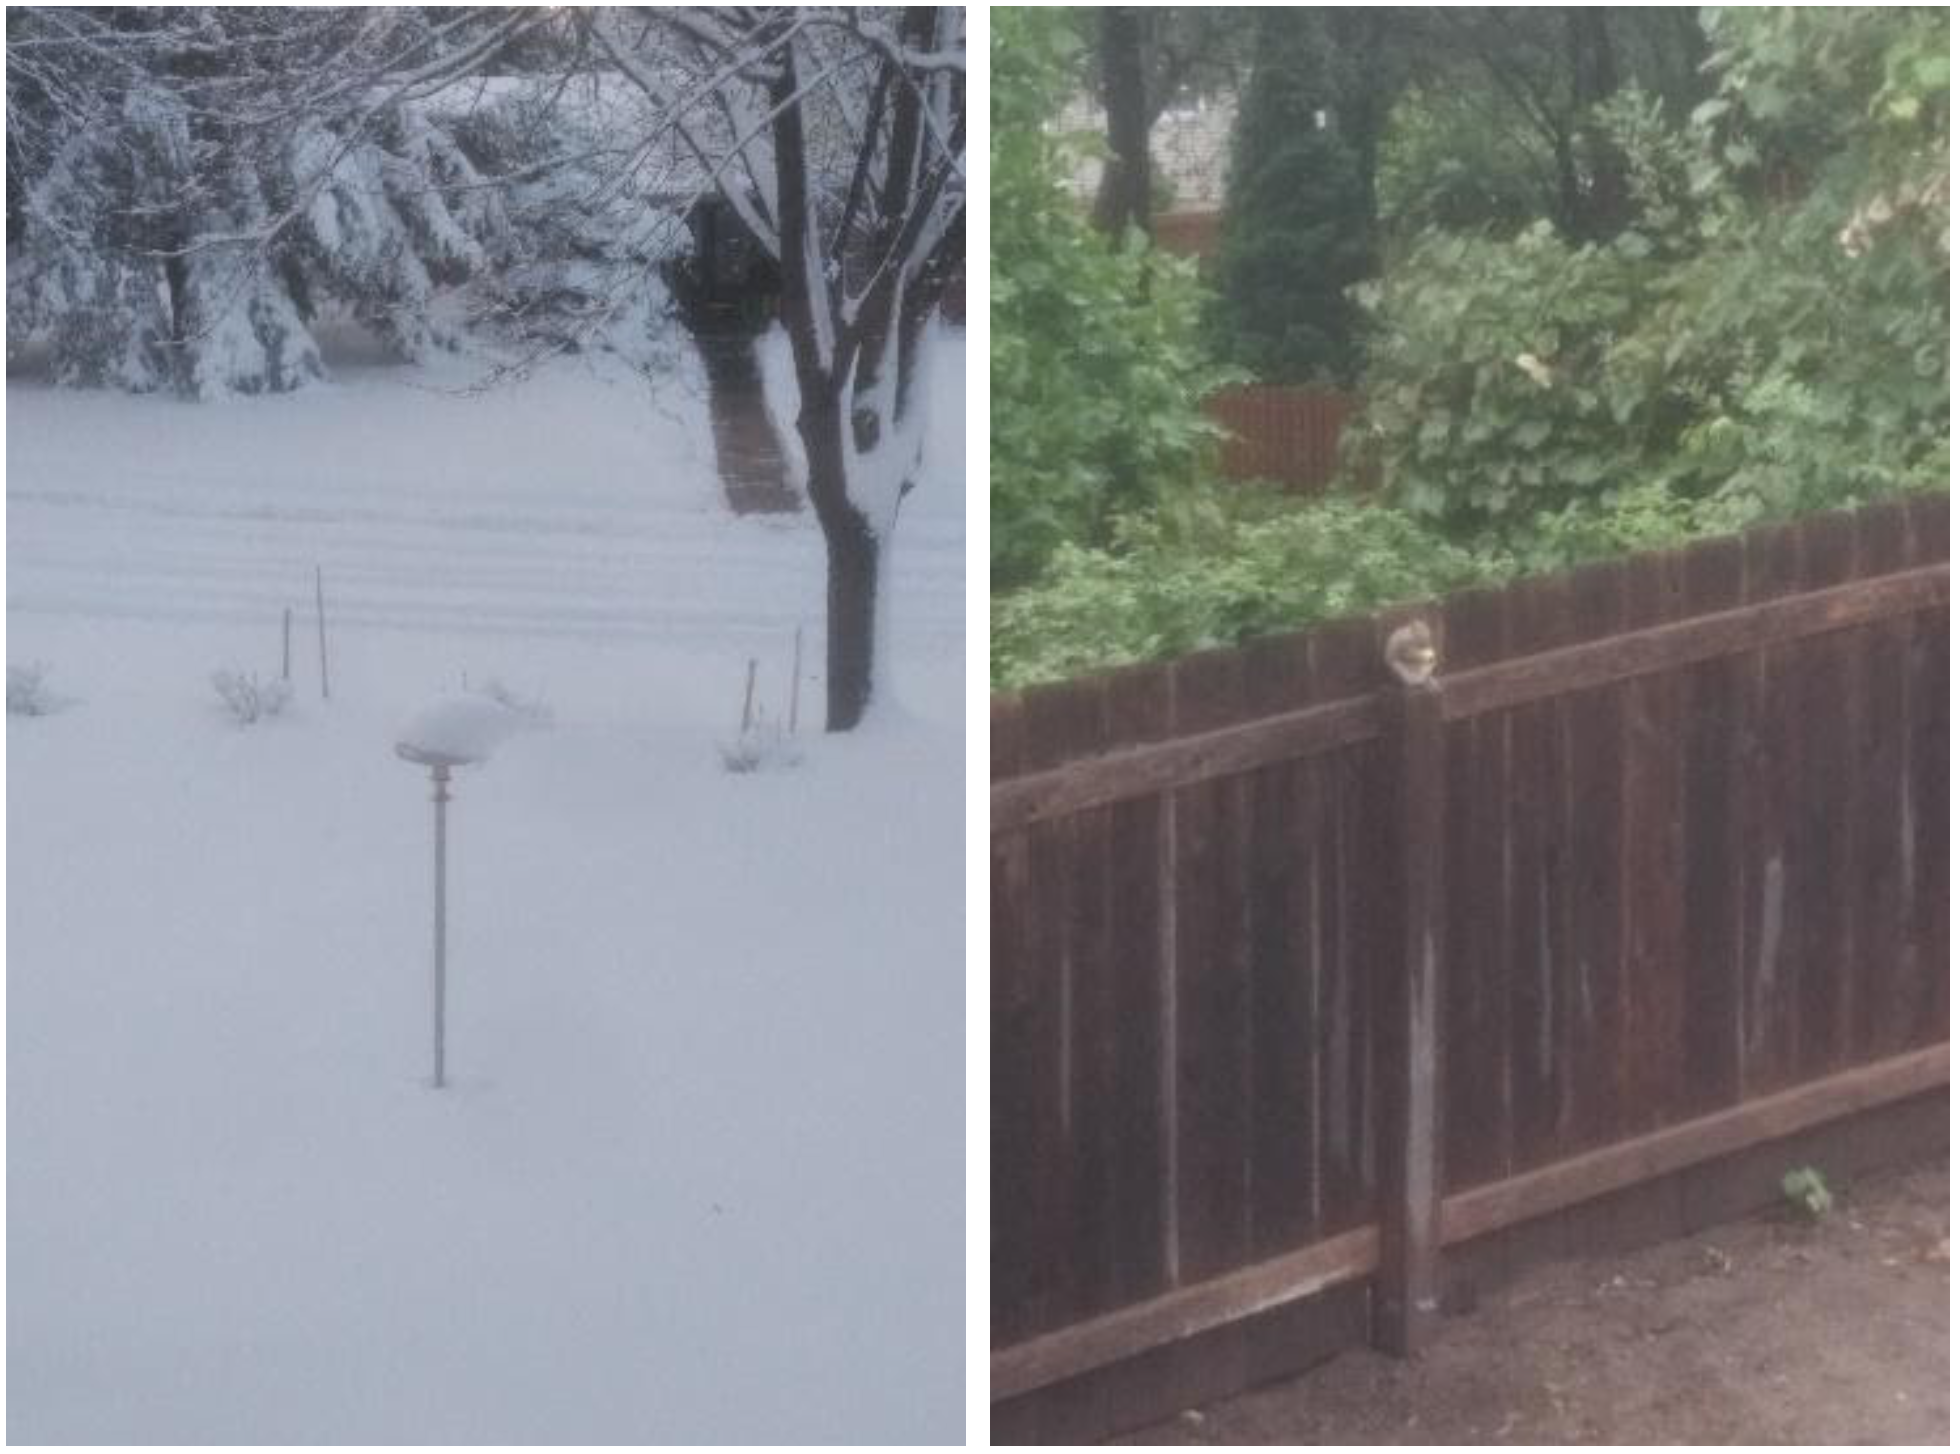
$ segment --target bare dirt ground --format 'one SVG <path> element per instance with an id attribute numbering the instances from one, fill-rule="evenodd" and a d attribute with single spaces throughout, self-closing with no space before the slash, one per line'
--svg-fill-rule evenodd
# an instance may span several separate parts
<path id="1" fill-rule="evenodd" d="M 1639 1252 L 1542 1268 L 1493 1293 L 1469 1316 L 1446 1319 L 1432 1346 L 1408 1364 L 1356 1350 L 1302 1376 L 1149 1428 L 1120 1442 L 1175 1444 L 1612 1443 L 1947 1444 L 1949 1427 L 1948 1174 L 1944 1160 L 1836 1188 L 1836 1209 L 1818 1225 L 1806 1225 L 1793 1213 L 1770 1215 Z"/>

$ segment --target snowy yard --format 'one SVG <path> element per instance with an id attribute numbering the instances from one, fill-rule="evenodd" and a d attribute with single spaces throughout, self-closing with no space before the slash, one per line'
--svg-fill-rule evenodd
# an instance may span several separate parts
<path id="1" fill-rule="evenodd" d="M 739 776 L 722 768 L 752 655 L 769 714 L 784 714 L 794 629 L 806 627 L 806 670 L 821 664 L 822 549 L 811 517 L 737 520 L 722 505 L 699 396 L 577 363 L 484 395 L 448 393 L 472 371 L 341 366 L 335 384 L 284 397 L 206 405 L 8 384 L 8 662 L 44 662 L 61 711 L 8 720 L 9 1442 L 364 1443 L 951 1442 L 963 1436 L 962 358 L 959 334 L 939 342 L 932 469 L 900 515 L 886 707 L 860 734 L 821 738 L 821 677 L 804 681 L 800 765 Z M 465 678 L 545 700 L 554 720 L 456 777 L 451 819 L 449 1090 L 429 1089 L 429 780 L 390 751 L 404 716 Z M 209 679 L 221 667 L 278 676 L 283 607 L 294 607 L 293 706 L 250 727 L 225 715 Z M 320 700 L 312 600 L 314 565 L 325 571 L 332 698 Z"/>

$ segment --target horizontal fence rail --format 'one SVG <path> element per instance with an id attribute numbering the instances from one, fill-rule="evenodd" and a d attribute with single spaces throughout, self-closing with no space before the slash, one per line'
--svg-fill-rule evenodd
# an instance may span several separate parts
<path id="1" fill-rule="evenodd" d="M 1938 565 L 1666 625 L 1503 662 L 1439 679 L 1445 717 L 1456 720 L 1718 657 L 1948 603 L 1948 568 Z M 1253 769 L 1375 736 L 1380 732 L 1380 706 L 1374 698 L 1359 698 L 1297 710 L 1173 741 L 1144 745 L 998 783 L 992 789 L 992 831 L 998 832 L 1078 810 Z"/>
<path id="2" fill-rule="evenodd" d="M 1944 1087 L 1947 1070 L 1947 500 L 1884 503 L 1249 644 L 997 699 L 993 705 L 993 1396 L 998 1403 L 1233 1324 L 1346 1282 L 1372 1288 L 1373 1335 L 1385 1348 L 1413 1347 L 1433 1317 L 1440 1250 L 1787 1134 Z M 1391 633 L 1420 618 L 1441 656 L 1432 680 L 1405 685 L 1383 663 Z"/>
<path id="3" fill-rule="evenodd" d="M 1942 1045 L 1799 1088 L 1520 1178 L 1443 1198 L 1440 1223 L 1443 1243 L 1456 1244 L 1583 1200 L 1831 1120 L 1945 1086 L 1950 1074 L 1948 1047 Z M 997 1352 L 992 1362 L 993 1400 L 1015 1397 L 1081 1373 L 1250 1317 L 1291 1301 L 1377 1272 L 1381 1257 L 1380 1234 L 1371 1226 L 1326 1239 L 1300 1251 Z"/>

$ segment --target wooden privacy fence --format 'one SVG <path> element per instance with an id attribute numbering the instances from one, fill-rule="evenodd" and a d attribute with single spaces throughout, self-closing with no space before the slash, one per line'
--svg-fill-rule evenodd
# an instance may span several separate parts
<path id="1" fill-rule="evenodd" d="M 1222 215 L 1216 209 L 1188 209 L 1157 214 L 1152 220 L 1151 228 L 1153 244 L 1165 251 L 1181 257 L 1209 258 L 1215 256 L 1218 250 Z"/>
<path id="2" fill-rule="evenodd" d="M 992 1397 L 1010 1401 L 1347 1283 L 1366 1286 L 1376 1341 L 1404 1348 L 1432 1309 L 1439 1249 L 1780 1136 L 1946 1085 L 1948 514 L 1945 498 L 1895 502 L 1452 598 L 1424 612 L 1441 652 L 1433 683 L 1404 687 L 1383 666 L 1385 635 L 1412 614 L 1357 620 L 994 701 L 992 755 Z"/>
<path id="3" fill-rule="evenodd" d="M 1206 414 L 1231 433 L 1222 450 L 1221 468 L 1230 479 L 1266 479 L 1302 493 L 1317 493 L 1328 485 L 1337 473 L 1342 429 L 1358 403 L 1352 395 L 1318 388 L 1268 385 L 1248 385 L 1222 390 L 1205 401 Z"/>

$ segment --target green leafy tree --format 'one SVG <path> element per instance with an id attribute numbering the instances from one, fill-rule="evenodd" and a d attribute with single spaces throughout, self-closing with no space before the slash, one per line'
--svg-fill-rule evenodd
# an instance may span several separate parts
<path id="1" fill-rule="evenodd" d="M 1614 241 L 1573 243 L 1543 224 L 1508 242 L 1431 233 L 1416 241 L 1372 293 L 1379 331 L 1356 448 L 1372 457 L 1394 499 L 1455 535 L 1493 539 L 1543 562 L 1546 542 L 1597 544 L 1673 528 L 1689 533 L 1945 483 L 1949 456 L 1946 20 L 1922 11 L 1723 11 L 1715 20 L 1717 91 L 1678 126 L 1655 101 L 1626 94 L 1596 114 L 1627 166 L 1629 223 Z"/>
<path id="2" fill-rule="evenodd" d="M 1076 37 L 1064 12 L 1017 6 L 993 12 L 991 167 L 991 574 L 996 589 L 1027 584 L 1063 542 L 1104 543 L 1114 519 L 1193 483 L 1215 435 L 1199 403 L 1225 376 L 1206 353 L 1200 333 L 1202 295 L 1190 265 L 1155 253 L 1134 230 L 1112 247 L 1061 184 L 1072 139 L 1055 135 L 1049 125 L 1076 69 Z"/>

